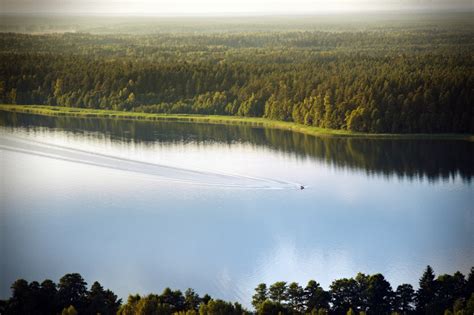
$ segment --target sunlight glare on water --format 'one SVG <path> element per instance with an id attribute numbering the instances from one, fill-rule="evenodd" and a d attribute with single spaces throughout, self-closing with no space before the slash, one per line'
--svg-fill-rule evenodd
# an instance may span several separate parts
<path id="1" fill-rule="evenodd" d="M 2 176 L 0 222 L 1 239 L 0 298 L 9 296 L 9 284 L 20 277 L 30 281 L 50 278 L 56 281 L 65 273 L 80 272 L 87 281 L 97 280 L 124 298 L 131 292 L 145 293 L 158 292 L 167 287 L 184 290 L 191 286 L 201 294 L 208 293 L 215 297 L 248 303 L 255 287 L 261 282 L 296 281 L 304 285 L 313 278 L 327 288 L 334 279 L 353 276 L 358 272 L 383 273 L 394 286 L 406 282 L 416 286 L 422 270 L 430 263 L 438 274 L 459 271 L 467 273 L 474 260 L 472 162 L 473 143 L 467 142 L 412 140 L 383 140 L 319 138 L 282 131 L 233 126 L 135 122 L 125 121 L 109 125 L 108 121 L 72 119 L 64 123 L 58 118 L 17 115 L 6 117 L 0 131 L 0 163 Z M 308 188 L 300 191 L 299 184 Z"/>

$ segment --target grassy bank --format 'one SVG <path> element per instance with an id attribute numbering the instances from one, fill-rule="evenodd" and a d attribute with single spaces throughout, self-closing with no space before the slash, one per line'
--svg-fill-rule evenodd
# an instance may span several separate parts
<path id="1" fill-rule="evenodd" d="M 207 115 L 169 114 L 159 114 L 92 109 L 39 105 L 20 105 L 0 104 L 0 111 L 24 113 L 48 116 L 60 116 L 86 118 L 103 118 L 152 121 L 171 121 L 201 123 L 224 124 L 236 124 L 289 130 L 306 134 L 320 136 L 338 136 L 361 137 L 392 138 L 420 138 L 443 139 L 456 139 L 461 140 L 474 141 L 474 135 L 470 134 L 379 134 L 352 132 L 351 131 L 320 128 L 311 126 L 307 126 L 290 122 L 279 121 L 262 118 L 231 116 Z"/>

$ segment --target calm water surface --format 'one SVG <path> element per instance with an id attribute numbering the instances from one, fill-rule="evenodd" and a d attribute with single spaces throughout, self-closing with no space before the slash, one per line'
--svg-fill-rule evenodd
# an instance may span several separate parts
<path id="1" fill-rule="evenodd" d="M 179 123 L 156 123 L 90 119 L 50 118 L 0 112 L 0 298 L 9 297 L 9 285 L 18 278 L 29 280 L 58 279 L 66 273 L 79 272 L 90 283 L 97 280 L 124 298 L 130 293 L 160 292 L 166 286 L 183 290 L 191 286 L 201 294 L 207 293 L 220 298 L 240 301 L 248 306 L 253 289 L 260 282 L 272 283 L 278 280 L 305 282 L 314 278 L 327 289 L 333 279 L 353 276 L 358 272 L 383 273 L 394 286 L 407 282 L 416 286 L 424 267 L 430 263 L 437 273 L 467 272 L 474 262 L 474 193 L 472 179 L 474 172 L 474 142 L 436 140 L 377 140 L 315 137 L 282 131 L 248 127 Z M 300 191 L 299 184 L 307 185 L 307 189 Z"/>

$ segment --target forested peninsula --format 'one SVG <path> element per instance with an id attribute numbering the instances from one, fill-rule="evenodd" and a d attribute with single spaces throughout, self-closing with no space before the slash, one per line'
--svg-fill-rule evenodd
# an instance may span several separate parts
<path id="1" fill-rule="evenodd" d="M 474 135 L 469 133 L 380 133 L 358 132 L 340 129 L 332 129 L 312 126 L 286 121 L 281 121 L 259 117 L 249 117 L 221 115 L 178 114 L 151 113 L 96 109 L 86 108 L 66 107 L 46 105 L 22 105 L 0 104 L 0 113 L 5 112 L 28 114 L 55 117 L 67 117 L 97 119 L 109 119 L 147 121 L 172 121 L 179 122 L 211 124 L 230 125 L 238 125 L 286 130 L 316 136 L 360 137 L 366 138 L 391 139 L 442 139 L 474 141 Z"/>
<path id="2" fill-rule="evenodd" d="M 2 33 L 0 37 L 0 103 L 15 104 L 31 104 L 146 113 L 215 115 L 257 117 L 321 128 L 367 133 L 474 133 L 474 94 L 473 33 L 469 16 L 458 14 L 439 21 L 410 16 L 401 22 L 361 24 L 341 29 L 330 25 L 289 25 L 231 27 L 219 26 L 219 31 L 200 28 L 171 32 L 172 27 L 149 26 L 155 32 L 137 32 L 124 29 L 122 33 L 93 32 L 33 33 Z"/>

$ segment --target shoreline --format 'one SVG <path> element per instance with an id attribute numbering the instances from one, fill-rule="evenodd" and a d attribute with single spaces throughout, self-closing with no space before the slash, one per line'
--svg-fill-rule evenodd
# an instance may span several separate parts
<path id="1" fill-rule="evenodd" d="M 92 109 L 43 105 L 26 105 L 0 104 L 0 111 L 48 116 L 59 117 L 98 118 L 151 121 L 166 121 L 231 125 L 243 125 L 257 127 L 264 127 L 291 131 L 316 136 L 353 137 L 359 137 L 383 139 L 441 139 L 470 141 L 474 142 L 474 134 L 425 134 L 427 133 L 413 134 L 365 133 L 343 130 L 329 129 L 303 125 L 292 122 L 279 121 L 256 117 L 227 116 L 217 115 L 181 114 L 159 114 L 139 112 L 128 112 L 109 110 Z"/>

